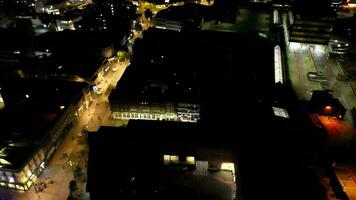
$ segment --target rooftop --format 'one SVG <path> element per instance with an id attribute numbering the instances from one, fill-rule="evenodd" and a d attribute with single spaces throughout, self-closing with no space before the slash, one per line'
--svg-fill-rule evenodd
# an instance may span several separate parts
<path id="1" fill-rule="evenodd" d="M 0 147 L 6 152 L 2 158 L 9 161 L 10 165 L 4 166 L 6 168 L 16 170 L 20 168 L 41 143 L 43 138 L 56 122 L 61 115 L 74 99 L 79 97 L 80 92 L 87 85 L 82 83 L 73 83 L 60 81 L 22 80 L 13 80 L 2 84 L 1 94 L 5 102 L 5 108 L 0 111 L 0 120 L 3 122 L 0 128 L 1 132 L 1 140 Z"/>
<path id="2" fill-rule="evenodd" d="M 83 32 L 66 30 L 59 32 L 50 32 L 42 34 L 37 37 L 37 49 L 49 49 L 52 53 L 57 54 L 74 55 L 72 56 L 89 55 L 98 54 L 98 50 L 112 46 L 112 42 L 108 36 L 108 34 L 103 32 Z"/>
<path id="3" fill-rule="evenodd" d="M 101 127 L 98 134 L 89 134 L 89 141 L 90 145 L 88 175 L 88 190 L 94 199 L 113 195 L 107 192 L 112 191 L 116 187 L 117 195 L 121 197 L 126 197 L 130 196 L 134 199 L 139 199 L 151 197 L 155 197 L 155 199 L 176 199 L 181 198 L 188 194 L 184 199 L 190 199 L 194 197 L 202 196 L 208 199 L 213 196 L 217 199 L 227 199 L 231 198 L 231 186 L 228 184 L 224 184 L 219 180 L 225 178 L 231 185 L 232 179 L 231 174 L 217 173 L 213 175 L 204 177 L 195 175 L 190 172 L 177 173 L 166 170 L 163 165 L 163 154 L 173 152 L 180 155 L 187 155 L 194 156 L 196 148 L 204 146 L 200 143 L 190 143 L 185 134 L 194 132 L 199 125 L 194 125 L 185 123 L 165 122 L 153 122 L 149 123 L 137 121 L 125 128 Z M 100 164 L 107 162 L 107 151 L 116 155 L 120 164 L 115 165 L 115 170 L 119 173 L 113 173 L 110 177 L 101 175 L 96 173 L 109 166 Z M 177 133 L 180 132 L 184 135 L 178 134 L 173 141 L 172 136 L 162 137 L 166 131 Z M 148 135 L 144 132 L 137 132 L 142 128 L 154 134 Z M 130 194 L 130 190 L 136 190 L 135 195 Z M 110 183 L 106 185 L 98 184 L 103 182 Z"/>
<path id="4" fill-rule="evenodd" d="M 151 149 L 146 146 L 154 147 L 156 142 L 170 144 L 175 142 L 184 141 L 188 142 L 197 141 L 213 146 L 233 146 L 240 162 L 241 184 L 245 199 L 259 199 L 262 194 L 266 198 L 285 199 L 286 195 L 291 199 L 301 199 L 307 196 L 314 197 L 317 193 L 310 193 L 310 188 L 318 187 L 313 175 L 314 171 L 307 168 L 318 162 L 317 158 L 322 150 L 323 140 L 326 132 L 313 126 L 307 118 L 307 110 L 302 108 L 298 102 L 291 88 L 274 83 L 273 56 L 273 42 L 253 34 L 209 31 L 199 31 L 189 34 L 152 29 L 144 33 L 144 39 L 138 42 L 134 49 L 135 55 L 131 67 L 133 71 L 137 70 L 137 74 L 131 73 L 131 77 L 134 81 L 138 76 L 138 82 L 146 81 L 151 69 L 156 74 L 155 68 L 166 70 L 167 67 L 176 66 L 182 71 L 192 76 L 197 71 L 197 76 L 193 83 L 198 86 L 199 92 L 198 100 L 201 110 L 201 119 L 196 128 L 159 128 L 155 129 L 141 123 L 159 123 L 157 122 L 134 122 L 131 128 L 129 123 L 128 132 L 132 133 L 135 143 L 139 143 L 137 149 Z M 288 118 L 274 114 L 273 107 L 288 111 Z M 121 95 L 119 90 L 129 86 L 124 78 L 122 83 L 118 88 L 116 95 Z M 141 93 L 132 93 L 132 100 L 143 98 Z M 133 133 L 145 135 L 137 138 Z M 306 181 L 311 184 L 304 187 Z M 158 77 L 165 80 L 170 78 L 164 77 Z M 286 173 L 292 174 L 287 178 Z"/>

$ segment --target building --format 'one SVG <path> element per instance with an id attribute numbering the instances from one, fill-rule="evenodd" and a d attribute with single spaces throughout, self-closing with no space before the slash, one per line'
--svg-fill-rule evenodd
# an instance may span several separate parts
<path id="1" fill-rule="evenodd" d="M 55 19 L 56 30 L 58 31 L 69 30 L 75 30 L 75 26 L 74 24 L 82 19 L 82 16 L 79 14 L 69 14 L 65 13 L 67 14 L 59 15 L 54 17 Z"/>
<path id="2" fill-rule="evenodd" d="M 193 59 L 193 54 L 189 55 L 192 57 L 190 64 L 183 64 L 180 56 L 176 52 L 179 48 L 183 47 L 186 41 L 173 48 L 174 44 L 165 43 L 163 38 L 159 39 L 162 35 L 167 34 L 174 38 L 177 38 L 177 43 L 181 41 L 185 37 L 178 32 L 155 29 L 151 29 L 146 32 L 142 43 L 134 48 L 135 56 L 126 70 L 119 82 L 120 87 L 116 88 L 110 95 L 109 99 L 113 119 L 135 119 L 180 121 L 195 122 L 200 119 L 200 87 L 199 82 L 200 78 L 200 66 L 193 63 L 199 63 Z M 147 47 L 151 49 L 149 54 L 145 53 Z M 156 45 L 151 44 L 156 42 Z"/>
<path id="3" fill-rule="evenodd" d="M 113 91 L 110 96 L 110 106 L 112 113 L 112 117 L 115 119 L 133 119 L 156 120 L 182 121 L 195 122 L 199 120 L 200 114 L 200 107 L 198 103 L 199 89 L 194 82 L 194 77 L 184 73 L 177 68 L 173 67 L 149 67 L 145 68 L 141 67 L 131 66 L 126 69 L 125 73 L 119 82 L 120 87 Z"/>
<path id="4" fill-rule="evenodd" d="M 205 140 L 199 139 L 199 124 L 173 122 L 132 120 L 126 128 L 101 127 L 97 133 L 89 133 L 89 146 L 88 177 L 87 190 L 90 194 L 91 200 L 102 199 L 113 195 L 110 191 L 114 191 L 117 196 L 122 198 L 139 199 L 153 197 L 156 199 L 188 199 L 201 198 L 208 199 L 214 197 L 218 199 L 233 199 L 236 195 L 236 187 L 235 178 L 237 176 L 237 165 L 235 161 L 235 153 L 233 147 L 220 144 L 215 144 L 214 148 Z M 109 159 L 108 152 L 115 155 L 119 158 L 114 166 L 110 167 L 99 163 L 105 163 Z M 112 176 L 106 176 L 100 175 L 102 170 L 111 168 L 116 170 L 110 172 Z M 152 133 L 149 136 L 146 132 Z"/>
<path id="5" fill-rule="evenodd" d="M 343 119 L 346 111 L 345 107 L 342 105 L 338 99 L 332 97 L 328 92 L 324 91 L 314 91 L 310 101 L 310 106 L 312 111 L 321 115 L 324 115 L 338 118 L 339 119 Z"/>
<path id="6" fill-rule="evenodd" d="M 172 6 L 166 9 L 162 10 L 157 13 L 153 19 L 154 24 L 156 28 L 177 31 L 179 32 L 183 30 L 191 30 L 198 29 L 202 21 L 204 13 L 208 7 L 197 4 L 189 3 L 182 6 Z"/>
<path id="7" fill-rule="evenodd" d="M 294 1 L 292 5 L 292 9 L 291 14 L 288 15 L 289 23 L 289 42 L 299 43 L 314 44 L 327 45 L 329 41 L 334 20 L 335 20 L 336 16 L 328 1 L 315 1 L 311 2 L 303 0 L 298 1 Z"/>
<path id="8" fill-rule="evenodd" d="M 36 56 L 29 58 L 25 58 L 21 56 L 18 45 L 11 46 L 11 40 L 4 43 L 4 50 L 0 56 L 1 61 L 0 64 L 2 66 L 1 71 L 3 71 L 0 76 L 4 78 L 44 79 L 55 80 L 63 80 L 73 82 L 83 82 L 93 86 L 99 84 L 104 78 L 108 71 L 109 66 L 106 60 L 112 57 L 114 52 L 112 43 L 105 33 L 90 33 L 86 34 L 73 31 L 64 31 L 62 32 L 53 32 L 40 35 L 36 37 Z M 11 32 L 4 34 L 6 35 L 11 34 Z M 71 47 L 67 46 L 71 43 Z"/>
<path id="9" fill-rule="evenodd" d="M 85 92 L 86 84 L 57 81 L 29 80 L 14 80 L 1 83 L 1 95 L 6 105 L 0 111 L 0 118 L 3 123 L 0 127 L 1 131 L 0 156 L 0 186 L 18 190 L 28 190 L 44 169 L 54 152 L 60 144 L 70 127 L 75 125 L 77 121 L 77 116 L 81 114 L 82 110 L 86 109 L 90 101 L 90 93 Z"/>

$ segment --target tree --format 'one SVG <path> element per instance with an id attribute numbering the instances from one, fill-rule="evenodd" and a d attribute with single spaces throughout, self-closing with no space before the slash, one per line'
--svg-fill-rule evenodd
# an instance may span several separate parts
<path id="1" fill-rule="evenodd" d="M 70 180 L 69 187 L 70 193 L 71 193 L 77 190 L 77 184 L 76 180 L 72 180 L 71 182 Z"/>
<path id="2" fill-rule="evenodd" d="M 74 170 L 73 172 L 75 179 L 78 179 L 83 175 L 81 167 L 78 165 L 77 165 Z"/>
<path id="3" fill-rule="evenodd" d="M 153 15 L 152 11 L 150 9 L 146 9 L 144 13 L 145 17 L 148 19 L 150 19 Z"/>
<path id="4" fill-rule="evenodd" d="M 129 59 L 129 54 L 127 52 L 123 51 L 118 51 L 117 56 L 118 54 L 118 60 L 122 62 L 123 61 L 127 59 L 128 57 Z"/>
<path id="5" fill-rule="evenodd" d="M 70 194 L 67 199 L 68 200 L 76 200 L 76 198 L 75 198 Z"/>

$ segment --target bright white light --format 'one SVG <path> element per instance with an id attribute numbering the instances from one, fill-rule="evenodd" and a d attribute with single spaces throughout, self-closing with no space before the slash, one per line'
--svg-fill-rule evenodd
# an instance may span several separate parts
<path id="1" fill-rule="evenodd" d="M 165 4 L 166 2 L 167 4 L 171 1 L 169 0 L 165 0 Z"/>
<path id="2" fill-rule="evenodd" d="M 221 170 L 224 170 L 231 171 L 233 176 L 233 180 L 235 183 L 236 178 L 235 173 L 235 168 L 234 163 L 222 163 L 221 166 Z"/>
<path id="3" fill-rule="evenodd" d="M 267 34 L 259 32 L 258 34 L 259 36 L 264 38 L 268 38 Z"/>
<path id="4" fill-rule="evenodd" d="M 162 26 L 156 26 L 158 25 L 154 26 L 159 29 L 168 29 L 166 27 Z"/>
<path id="5" fill-rule="evenodd" d="M 275 79 L 275 83 L 279 83 L 277 82 L 283 83 L 283 76 L 282 65 L 281 54 L 281 50 L 279 46 L 280 45 L 276 45 L 274 49 L 274 65 Z"/>
<path id="6" fill-rule="evenodd" d="M 289 47 L 291 48 L 289 49 L 296 50 L 302 49 L 302 45 L 299 43 L 294 42 L 290 42 Z"/>
<path id="7" fill-rule="evenodd" d="M 45 163 L 43 161 L 40 165 L 40 166 L 43 170 L 45 167 Z"/>
<path id="8" fill-rule="evenodd" d="M 314 52 L 320 54 L 324 54 L 325 52 L 325 50 L 326 46 L 324 45 L 315 45 Z"/>
<path id="9" fill-rule="evenodd" d="M 14 183 L 15 181 L 13 177 L 9 177 L 9 181 L 10 183 Z"/>
<path id="10" fill-rule="evenodd" d="M 29 177 L 32 176 L 32 173 L 29 169 L 27 172 L 27 176 Z"/>
<path id="11" fill-rule="evenodd" d="M 29 98 L 29 95 L 27 94 L 24 96 L 27 98 Z"/>
<path id="12" fill-rule="evenodd" d="M 275 115 L 281 117 L 285 118 L 289 118 L 289 114 L 288 114 L 287 110 L 283 109 L 284 108 L 272 107 L 273 110 Z"/>
<path id="13" fill-rule="evenodd" d="M 278 24 L 279 22 L 279 14 L 277 10 L 274 10 L 273 15 L 273 22 L 274 24 Z"/>
<path id="14" fill-rule="evenodd" d="M 235 172 L 233 171 L 235 171 L 234 164 L 235 163 L 222 163 L 221 166 L 221 170 L 227 170 Z"/>

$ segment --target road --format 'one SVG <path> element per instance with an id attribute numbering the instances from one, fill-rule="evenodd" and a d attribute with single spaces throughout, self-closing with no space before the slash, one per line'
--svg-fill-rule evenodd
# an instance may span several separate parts
<path id="1" fill-rule="evenodd" d="M 104 89 L 102 95 L 93 94 L 93 101 L 90 106 L 80 117 L 77 124 L 71 128 L 62 142 L 61 146 L 56 151 L 38 180 L 36 182 L 43 182 L 52 180 L 54 184 L 47 184 L 47 187 L 41 192 L 35 192 L 34 187 L 33 187 L 28 191 L 24 192 L 20 191 L 14 191 L 3 188 L 0 188 L 0 197 L 6 197 L 7 200 L 36 200 L 40 199 L 45 200 L 66 200 L 69 194 L 69 183 L 73 178 L 73 171 L 75 166 L 79 165 L 83 170 L 85 179 L 87 161 L 87 157 L 88 145 L 87 147 L 85 136 L 81 134 L 85 126 L 88 125 L 88 131 L 96 131 L 104 121 L 108 124 L 113 123 L 110 119 L 110 114 L 108 106 L 108 94 L 106 91 L 108 87 L 112 86 L 116 87 L 118 81 L 121 77 L 129 63 L 129 60 L 119 63 L 114 63 L 112 67 L 117 66 L 117 72 L 110 71 L 105 77 L 105 80 L 100 83 L 100 87 Z M 80 198 L 83 200 L 88 198 L 88 194 L 84 193 L 81 195 L 87 198 Z M 86 185 L 82 185 L 81 189 L 82 191 Z M 67 162 L 71 160 L 72 166 Z"/>

